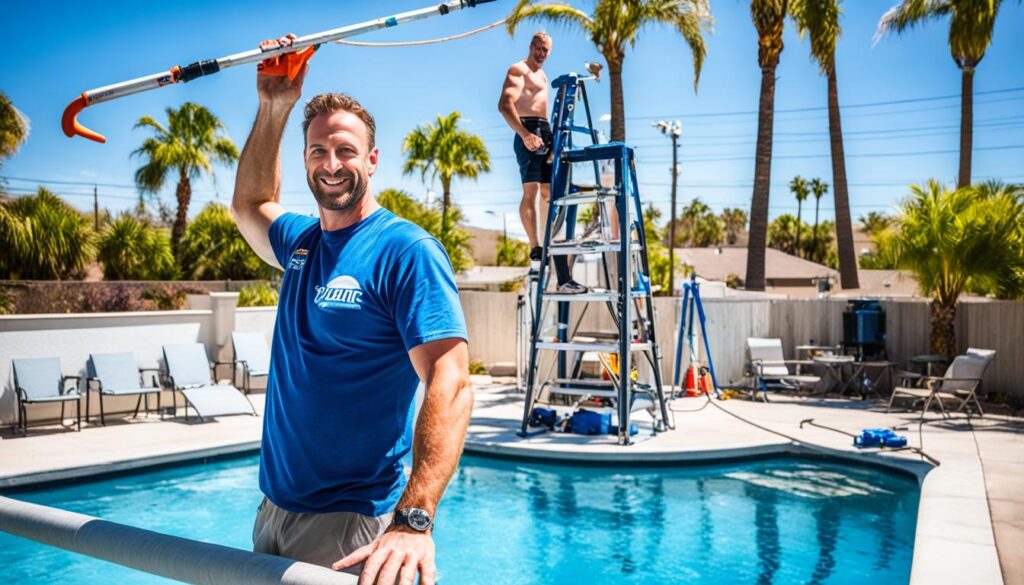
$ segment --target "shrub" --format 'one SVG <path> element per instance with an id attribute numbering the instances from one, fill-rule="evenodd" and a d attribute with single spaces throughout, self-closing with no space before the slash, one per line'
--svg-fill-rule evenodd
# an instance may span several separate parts
<path id="1" fill-rule="evenodd" d="M 279 293 L 275 288 L 265 282 L 244 287 L 239 291 L 238 307 L 253 307 L 276 306 L 279 300 Z"/>
<path id="2" fill-rule="evenodd" d="M 378 203 L 396 215 L 417 225 L 439 240 L 448 255 L 456 273 L 463 272 L 472 266 L 470 235 L 467 231 L 458 227 L 463 218 L 461 211 L 453 206 L 448 211 L 447 224 L 451 226 L 446 234 L 442 234 L 441 212 L 417 201 L 405 191 L 393 189 L 385 189 L 377 195 Z"/>
<path id="3" fill-rule="evenodd" d="M 497 261 L 499 265 L 506 266 L 527 266 L 529 263 L 529 249 L 528 244 L 517 239 L 504 237 L 499 240 L 497 255 Z"/>
<path id="4" fill-rule="evenodd" d="M 187 227 L 179 249 L 179 262 L 186 277 L 201 280 L 217 280 L 221 279 L 242 280 L 253 280 L 268 279 L 278 276 L 280 272 L 262 261 L 252 250 L 239 231 L 227 207 L 217 203 L 210 203 L 201 211 Z"/>
<path id="5" fill-rule="evenodd" d="M 103 263 L 105 280 L 148 280 L 171 279 L 175 276 L 176 269 L 169 236 L 165 231 L 156 229 L 137 218 L 125 213 L 106 226 L 100 235 L 97 246 L 97 259 Z"/>
<path id="6" fill-rule="evenodd" d="M 187 293 L 192 292 L 191 290 L 176 288 L 167 284 L 148 287 L 141 292 L 140 297 L 143 301 L 147 301 L 145 309 L 159 310 L 163 311 L 172 310 L 178 310 L 185 307 L 187 300 Z"/>
<path id="7" fill-rule="evenodd" d="M 484 365 L 480 360 L 473 360 L 469 365 L 469 373 L 472 375 L 486 375 L 488 372 L 487 368 Z"/>
<path id="8" fill-rule="evenodd" d="M 78 211 L 54 194 L 44 188 L 40 188 L 35 195 L 22 197 L 0 203 L 0 273 L 9 278 L 22 279 L 62 279 L 76 277 L 93 256 L 94 249 L 89 225 Z"/>

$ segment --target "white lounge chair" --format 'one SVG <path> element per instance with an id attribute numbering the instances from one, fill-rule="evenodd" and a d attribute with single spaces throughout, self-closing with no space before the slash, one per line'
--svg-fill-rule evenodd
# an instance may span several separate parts
<path id="1" fill-rule="evenodd" d="M 224 415 L 247 414 L 256 415 L 255 409 L 242 392 L 231 384 L 215 384 L 212 374 L 213 369 L 208 359 L 204 345 L 199 343 L 163 346 L 164 361 L 167 375 L 174 390 L 180 391 L 186 400 L 185 413 L 187 421 L 189 405 L 193 408 L 201 420 L 211 417 Z M 172 394 L 174 408 L 176 413 L 176 395 Z"/>
<path id="2" fill-rule="evenodd" d="M 87 363 L 86 412 L 87 421 L 91 412 L 90 405 L 90 390 L 89 383 L 95 383 L 99 396 L 100 415 L 101 423 L 105 427 L 105 416 L 103 402 L 103 396 L 137 395 L 138 399 L 133 416 L 137 416 L 141 403 L 145 399 L 146 412 L 149 413 L 149 396 L 155 394 L 157 411 L 161 412 L 160 399 L 161 389 L 154 375 L 151 379 L 152 385 L 146 385 L 142 375 L 146 371 L 157 373 L 158 368 L 138 368 L 133 352 L 122 352 L 124 353 L 91 354 Z"/>
<path id="3" fill-rule="evenodd" d="M 977 398 L 977 390 L 988 367 L 995 355 L 995 350 L 971 348 L 966 353 L 955 358 L 942 377 L 932 376 L 924 376 L 919 379 L 923 386 L 917 387 L 898 386 L 892 391 L 886 413 L 890 411 L 897 398 L 908 397 L 916 401 L 923 400 L 922 419 L 933 403 L 937 405 L 940 413 L 944 417 L 950 416 L 942 402 L 944 398 L 956 402 L 956 412 L 960 412 L 972 405 L 977 409 L 979 416 L 983 416 L 983 410 Z"/>
<path id="4" fill-rule="evenodd" d="M 810 388 L 819 384 L 821 377 L 816 375 L 802 373 L 802 367 L 814 365 L 814 361 L 806 360 L 786 360 L 784 357 L 781 339 L 773 338 L 747 338 L 747 362 L 749 366 L 749 370 L 755 381 L 755 389 L 761 389 L 763 398 L 767 402 L 767 389 L 799 391 L 804 388 Z"/>
<path id="5" fill-rule="evenodd" d="M 76 407 L 77 431 L 81 430 L 80 394 L 77 387 L 81 380 L 80 376 L 62 376 L 59 357 L 38 358 L 16 359 L 12 360 L 13 368 L 13 382 L 18 403 L 19 427 L 23 436 L 27 436 L 27 404 L 61 402 L 61 423 L 63 423 L 65 403 L 74 400 Z M 66 385 L 67 380 L 75 380 L 75 386 L 69 390 Z"/>
<path id="6" fill-rule="evenodd" d="M 232 381 L 241 365 L 243 378 L 241 387 L 247 395 L 251 390 L 251 377 L 268 376 L 270 366 L 270 349 L 263 334 L 256 332 L 232 332 L 233 359 L 232 366 Z"/>

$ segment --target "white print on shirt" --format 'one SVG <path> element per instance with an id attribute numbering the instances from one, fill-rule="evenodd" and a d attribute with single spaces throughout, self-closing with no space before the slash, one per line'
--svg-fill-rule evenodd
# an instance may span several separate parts
<path id="1" fill-rule="evenodd" d="M 308 254 L 308 250 L 300 248 L 294 252 L 289 262 L 288 269 L 300 270 L 305 264 Z"/>
<path id="2" fill-rule="evenodd" d="M 320 309 L 361 309 L 362 298 L 363 292 L 359 284 L 352 276 L 342 275 L 333 279 L 325 286 L 315 286 L 315 293 L 314 302 Z"/>

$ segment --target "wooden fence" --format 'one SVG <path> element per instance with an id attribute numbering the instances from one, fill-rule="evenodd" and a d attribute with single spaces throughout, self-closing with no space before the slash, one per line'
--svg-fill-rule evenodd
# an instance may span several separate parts
<path id="1" fill-rule="evenodd" d="M 707 327 L 719 382 L 724 383 L 740 379 L 743 373 L 745 340 L 749 337 L 776 337 L 782 340 L 786 358 L 795 358 L 795 347 L 804 344 L 838 345 L 842 340 L 842 317 L 847 301 L 838 299 L 810 300 L 756 300 L 706 299 Z M 983 387 L 987 392 L 1000 392 L 1019 405 L 1024 401 L 1024 301 L 984 301 L 974 300 L 960 303 L 956 323 L 959 351 L 974 347 L 997 350 L 996 358 L 986 375 Z M 463 292 L 462 296 L 471 338 L 471 357 L 486 364 L 515 361 L 516 293 Z M 882 300 L 886 314 L 887 350 L 888 358 L 905 368 L 910 357 L 929 352 L 930 305 L 927 299 Z M 667 383 L 672 374 L 680 299 L 655 298 L 656 331 L 662 355 L 662 373 Z M 607 310 L 598 305 L 590 308 L 579 325 L 580 331 L 609 330 L 612 324 Z M 580 308 L 573 306 L 574 322 Z"/>

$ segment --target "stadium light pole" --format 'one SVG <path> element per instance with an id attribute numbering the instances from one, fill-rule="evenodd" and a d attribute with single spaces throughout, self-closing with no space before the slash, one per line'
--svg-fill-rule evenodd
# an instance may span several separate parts
<path id="1" fill-rule="evenodd" d="M 676 216 L 677 180 L 679 174 L 678 159 L 678 141 L 681 134 L 681 122 L 677 120 L 673 122 L 664 121 L 652 122 L 652 126 L 656 127 L 664 135 L 670 137 L 672 144 L 671 190 L 671 194 L 669 226 L 669 264 L 670 280 L 669 287 L 671 295 L 675 295 L 674 249 Z"/>

